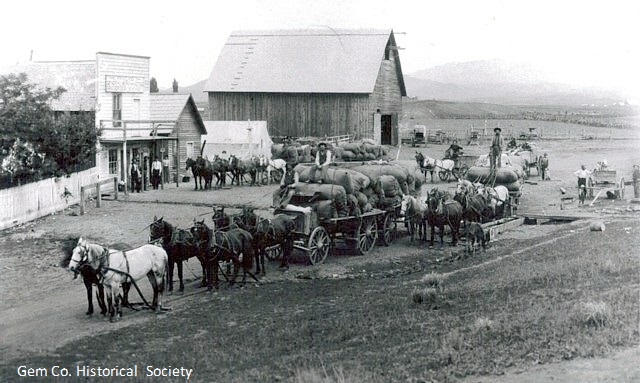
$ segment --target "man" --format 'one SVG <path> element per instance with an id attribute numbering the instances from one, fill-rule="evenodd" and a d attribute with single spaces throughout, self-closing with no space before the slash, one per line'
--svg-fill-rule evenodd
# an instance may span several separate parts
<path id="1" fill-rule="evenodd" d="M 286 165 L 285 173 L 281 179 L 280 188 L 275 190 L 273 194 L 273 207 L 285 208 L 291 198 L 291 196 L 293 193 L 295 184 L 299 182 L 299 175 L 294 169 L 294 164 L 289 161 Z"/>
<path id="2" fill-rule="evenodd" d="M 327 176 L 327 168 L 331 162 L 332 155 L 331 151 L 327 150 L 327 144 L 324 142 L 320 142 L 318 145 L 318 149 L 317 151 L 314 165 L 312 165 L 309 176 L 309 181 L 322 183 Z M 321 173 L 320 179 L 316 180 L 316 173 L 319 169 Z"/>
<path id="3" fill-rule="evenodd" d="M 156 155 L 152 164 L 152 172 L 151 181 L 153 188 L 157 190 L 160 182 L 160 178 L 162 171 L 162 163 Z"/>
<path id="4" fill-rule="evenodd" d="M 491 146 L 489 155 L 490 159 L 490 167 L 492 171 L 496 171 L 496 166 L 501 168 L 501 158 L 502 148 L 504 147 L 504 143 L 503 139 L 501 135 L 501 128 L 497 127 L 494 130 L 495 134 L 493 138 Z"/>
<path id="5" fill-rule="evenodd" d="M 543 157 L 540 158 L 541 179 L 542 180 L 546 180 L 548 176 L 547 173 L 547 169 L 549 164 L 548 159 L 547 153 L 544 153 Z"/>
<path id="6" fill-rule="evenodd" d="M 590 177 L 591 173 L 590 171 L 586 169 L 585 165 L 581 165 L 581 169 L 573 173 L 578 177 L 579 200 L 582 205 L 586 196 L 587 186 L 587 179 Z"/>
<path id="7" fill-rule="evenodd" d="M 132 158 L 131 171 L 131 186 L 132 192 L 136 192 L 140 193 L 141 191 L 141 174 L 138 163 L 138 160 L 134 158 L 133 160 Z"/>
<path id="8" fill-rule="evenodd" d="M 635 164 L 637 165 L 633 165 L 633 171 L 632 176 L 634 188 L 634 198 L 638 199 L 639 197 L 640 199 L 640 165 Z"/>
<path id="9" fill-rule="evenodd" d="M 456 161 L 457 159 L 462 153 L 463 148 L 457 144 L 457 140 L 455 138 L 452 143 L 445 153 L 445 157 L 452 160 Z"/>

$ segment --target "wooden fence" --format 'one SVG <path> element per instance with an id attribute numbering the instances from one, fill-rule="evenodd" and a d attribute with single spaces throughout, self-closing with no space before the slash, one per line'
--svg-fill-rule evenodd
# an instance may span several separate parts
<path id="1" fill-rule="evenodd" d="M 12 188 L 0 190 L 0 230 L 17 225 L 63 210 L 67 207 L 81 202 L 81 190 L 84 185 L 94 184 L 99 181 L 98 167 L 90 169 L 69 175 L 68 177 L 52 178 Z M 102 193 L 111 191 L 112 180 L 108 185 L 103 185 Z"/>

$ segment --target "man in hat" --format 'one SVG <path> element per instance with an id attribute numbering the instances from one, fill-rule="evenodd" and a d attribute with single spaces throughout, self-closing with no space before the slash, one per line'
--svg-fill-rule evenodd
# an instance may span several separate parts
<path id="1" fill-rule="evenodd" d="M 504 143 L 503 139 L 501 135 L 501 128 L 497 127 L 494 130 L 495 134 L 493 138 L 491 146 L 489 155 L 490 159 L 490 168 L 495 172 L 496 166 L 501 168 L 501 158 L 502 148 L 504 147 Z"/>
<path id="2" fill-rule="evenodd" d="M 544 153 L 543 157 L 539 158 L 541 174 L 541 180 L 546 180 L 548 177 L 547 171 L 549 164 L 548 157 L 547 153 Z"/>
<path id="3" fill-rule="evenodd" d="M 132 192 L 135 191 L 139 193 L 141 192 L 141 174 L 137 159 L 133 157 L 131 167 L 131 184 Z"/>
<path id="4" fill-rule="evenodd" d="M 325 178 L 326 180 L 327 172 L 327 168 L 331 162 L 331 158 L 332 156 L 331 151 L 327 149 L 327 144 L 324 142 L 320 142 L 318 145 L 318 149 L 316 155 L 315 162 L 310 171 L 309 178 L 309 182 L 316 182 L 322 183 Z M 317 170 L 321 170 L 321 175 L 319 179 L 316 180 L 316 174 Z"/>

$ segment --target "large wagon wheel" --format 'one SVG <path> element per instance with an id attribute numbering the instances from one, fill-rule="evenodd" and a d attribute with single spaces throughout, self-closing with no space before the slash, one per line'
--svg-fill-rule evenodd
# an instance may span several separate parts
<path id="1" fill-rule="evenodd" d="M 616 191 L 616 195 L 618 199 L 624 199 L 625 191 L 625 179 L 622 177 L 619 182 L 618 186 L 618 190 Z"/>
<path id="2" fill-rule="evenodd" d="M 458 180 L 465 179 L 466 175 L 468 171 L 468 167 L 466 164 L 462 164 L 456 171 L 455 169 L 454 175 Z"/>
<path id="3" fill-rule="evenodd" d="M 587 180 L 587 197 L 589 198 L 593 198 L 594 196 L 594 188 L 593 190 L 594 184 L 592 178 L 589 177 Z"/>
<path id="4" fill-rule="evenodd" d="M 443 181 L 445 182 L 448 181 L 449 177 L 450 171 L 446 170 L 440 170 L 438 173 L 439 178 Z"/>
<path id="5" fill-rule="evenodd" d="M 314 229 L 309 237 L 308 242 L 308 256 L 311 264 L 318 264 L 323 262 L 326 258 L 328 254 L 330 246 L 330 239 L 325 227 L 319 226 Z"/>
<path id="6" fill-rule="evenodd" d="M 397 230 L 396 216 L 394 212 L 390 212 L 385 214 L 382 226 L 382 234 L 381 239 L 385 246 L 390 246 L 395 239 L 396 238 Z"/>
<path id="7" fill-rule="evenodd" d="M 356 244 L 357 248 L 361 255 L 367 254 L 374 246 L 377 239 L 378 234 L 377 227 L 377 223 L 375 217 L 365 217 L 362 221 L 357 230 L 356 236 L 357 240 Z"/>

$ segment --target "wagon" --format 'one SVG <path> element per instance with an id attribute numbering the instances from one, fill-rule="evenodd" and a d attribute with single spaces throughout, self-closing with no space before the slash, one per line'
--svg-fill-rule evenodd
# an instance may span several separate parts
<path id="1" fill-rule="evenodd" d="M 623 199 L 625 191 L 625 181 L 624 177 L 617 179 L 617 170 L 603 169 L 595 169 L 587 180 L 587 194 L 589 198 L 593 198 L 591 205 L 604 193 L 608 196 L 611 196 L 616 199 Z M 597 191 L 594 197 L 594 191 Z"/>
<path id="2" fill-rule="evenodd" d="M 454 159 L 454 166 L 452 170 L 445 169 L 441 168 L 438 169 L 438 175 L 441 180 L 447 182 L 452 176 L 458 179 L 464 179 L 470 167 L 474 166 L 476 161 L 480 157 L 476 155 L 459 155 L 455 161 Z"/>
<path id="3" fill-rule="evenodd" d="M 307 256 L 311 264 L 318 264 L 323 262 L 328 255 L 331 248 L 335 247 L 336 239 L 340 239 L 355 250 L 359 255 L 367 255 L 374 247 L 379 239 L 383 244 L 388 246 L 395 240 L 397 228 L 396 220 L 400 206 L 395 206 L 386 210 L 376 209 L 357 216 L 350 216 L 321 219 L 313 209 L 276 209 L 274 214 L 285 214 L 294 217 L 296 225 L 294 232 L 294 248 L 304 252 Z M 315 195 L 302 194 L 295 194 L 289 203 L 301 207 L 310 207 Z"/>

